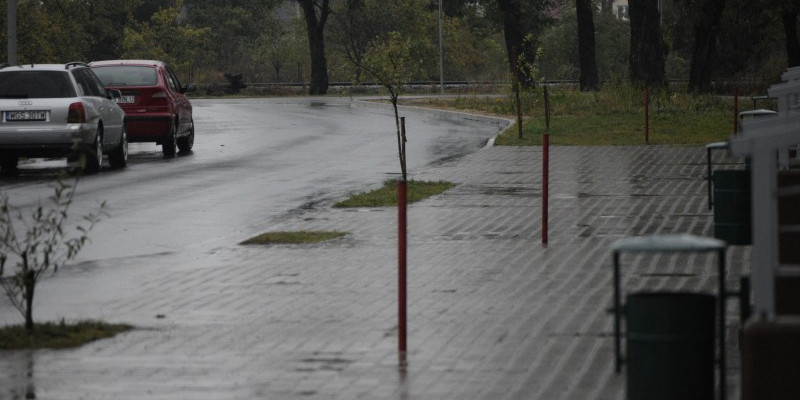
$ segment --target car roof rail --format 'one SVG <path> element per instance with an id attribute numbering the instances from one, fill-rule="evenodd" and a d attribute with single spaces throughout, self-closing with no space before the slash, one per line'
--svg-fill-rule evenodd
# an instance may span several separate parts
<path id="1" fill-rule="evenodd" d="M 68 68 L 79 66 L 88 67 L 88 65 L 84 62 L 79 62 L 75 61 L 77 62 L 69 62 L 65 64 L 65 69 L 70 69 Z"/>

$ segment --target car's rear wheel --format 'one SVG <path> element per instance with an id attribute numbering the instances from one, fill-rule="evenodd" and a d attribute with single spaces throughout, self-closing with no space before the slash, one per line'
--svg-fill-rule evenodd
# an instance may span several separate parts
<path id="1" fill-rule="evenodd" d="M 103 130 L 101 126 L 98 129 L 93 142 L 92 148 L 85 151 L 85 165 L 84 169 L 86 173 L 92 174 L 100 172 L 102 167 L 103 153 Z"/>
<path id="2" fill-rule="evenodd" d="M 189 131 L 189 133 L 185 136 L 181 137 L 177 139 L 177 145 L 180 152 L 187 152 L 191 150 L 193 146 L 194 140 L 194 127 L 192 121 L 192 126 Z"/>
<path id="3" fill-rule="evenodd" d="M 177 133 L 176 129 L 175 124 L 171 124 L 171 130 L 165 140 L 162 144 L 162 151 L 165 158 L 172 158 L 176 156 L 177 150 Z"/>
<path id="4" fill-rule="evenodd" d="M 120 139 L 120 144 L 109 155 L 109 162 L 112 168 L 117 169 L 123 168 L 127 165 L 128 153 L 127 126 L 123 123 Z"/>

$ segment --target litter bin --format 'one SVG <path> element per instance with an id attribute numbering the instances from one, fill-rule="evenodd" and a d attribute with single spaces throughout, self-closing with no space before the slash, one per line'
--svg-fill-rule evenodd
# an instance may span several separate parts
<path id="1" fill-rule="evenodd" d="M 626 340 L 627 354 L 627 400 L 710 400 L 714 399 L 715 377 L 715 296 L 708 294 L 676 292 L 649 292 L 628 295 L 625 307 L 627 326 Z"/>
<path id="2" fill-rule="evenodd" d="M 623 363 L 627 363 L 629 399 L 707 399 L 708 384 L 714 385 L 713 373 L 715 361 L 718 366 L 718 400 L 726 400 L 726 360 L 725 319 L 726 301 L 729 296 L 740 295 L 744 299 L 743 294 L 726 290 L 726 268 L 725 257 L 727 244 L 722 240 L 685 234 L 671 235 L 656 235 L 619 239 L 612 244 L 613 256 L 613 306 L 610 310 L 614 316 L 614 333 L 615 371 L 620 374 Z M 627 305 L 622 305 L 621 257 L 623 253 L 661 253 L 700 253 L 715 252 L 717 256 L 718 287 L 717 296 L 698 293 L 672 292 L 651 294 L 635 293 L 626 297 Z M 627 349 L 627 361 L 622 355 L 622 320 L 624 315 L 628 323 L 626 345 L 634 347 Z M 682 390 L 681 386 L 698 393 L 696 397 L 671 390 Z M 707 336 L 711 329 L 710 349 L 706 339 L 694 339 Z M 711 360 L 711 379 L 707 378 L 709 356 Z M 686 370 L 701 370 L 696 378 Z M 707 310 L 709 306 L 713 308 L 716 298 L 716 312 Z M 716 331 L 716 351 L 713 345 Z"/>
<path id="3" fill-rule="evenodd" d="M 750 173 L 750 170 L 746 170 L 717 170 L 713 172 L 714 188 L 714 237 L 723 240 L 730 245 L 752 245 Z"/>

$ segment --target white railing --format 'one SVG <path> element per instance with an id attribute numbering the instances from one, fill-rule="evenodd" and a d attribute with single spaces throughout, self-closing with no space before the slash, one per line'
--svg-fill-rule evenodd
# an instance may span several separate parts
<path id="1" fill-rule="evenodd" d="M 778 177 L 778 168 L 785 169 L 790 167 L 789 149 L 797 146 L 800 141 L 800 104 L 800 67 L 790 69 L 782 75 L 783 83 L 773 85 L 768 91 L 770 97 L 778 99 L 778 114 L 773 117 L 755 119 L 747 122 L 743 122 L 740 134 L 730 139 L 730 150 L 734 155 L 751 157 L 752 234 L 753 242 L 751 271 L 753 287 L 754 312 L 756 316 L 770 319 L 775 316 L 775 277 L 782 274 L 779 256 Z"/>

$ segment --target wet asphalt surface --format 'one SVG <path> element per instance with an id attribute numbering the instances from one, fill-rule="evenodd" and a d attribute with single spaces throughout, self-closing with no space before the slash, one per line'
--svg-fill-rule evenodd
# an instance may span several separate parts
<path id="1" fill-rule="evenodd" d="M 275 151 L 264 157 L 230 157 L 229 147 L 260 155 L 251 140 L 215 142 L 211 132 L 193 154 L 173 160 L 142 160 L 136 152 L 130 171 L 109 172 L 108 179 L 131 172 L 140 183 L 119 183 L 116 190 L 131 185 L 139 189 L 109 200 L 113 213 L 82 258 L 42 283 L 36 311 L 43 320 L 96 318 L 136 325 L 136 330 L 75 349 L 0 352 L 0 398 L 90 399 L 624 399 L 625 376 L 613 373 L 612 319 L 607 312 L 611 298 L 611 243 L 622 237 L 670 233 L 713 234 L 713 216 L 706 206 L 705 149 L 650 146 L 626 147 L 553 147 L 551 156 L 549 245 L 541 245 L 541 148 L 482 148 L 480 144 L 466 156 L 411 162 L 415 179 L 452 181 L 459 185 L 445 193 L 409 207 L 409 350 L 407 367 L 399 363 L 397 352 L 396 287 L 396 209 L 331 209 L 332 201 L 381 182 L 395 167 L 378 161 L 369 168 L 353 167 L 370 158 L 324 140 L 330 129 L 321 123 L 312 139 L 280 138 L 317 156 L 306 158 Z M 713 256 L 625 256 L 624 290 L 714 291 L 716 279 Z M 342 230 L 349 235 L 321 245 L 249 247 L 236 244 L 243 239 L 266 230 Z M 329 176 L 313 174 L 301 184 L 297 174 L 280 181 L 294 190 L 292 200 L 269 193 L 267 173 L 301 158 L 300 163 L 322 164 L 323 154 L 344 153 L 345 160 L 324 165 Z M 738 398 L 739 379 L 737 308 L 732 304 L 727 313 L 728 398 Z M 739 276 L 748 271 L 749 247 L 738 246 L 728 249 L 729 288 L 736 289 Z M 105 246 L 149 225 L 148 237 L 136 239 L 146 250 L 130 250 L 117 256 Z M 440 130 L 469 131 L 474 121 L 449 122 L 428 116 Z M 174 197 L 162 211 L 139 204 L 155 193 Z M 108 193 L 104 174 L 81 183 L 91 194 Z M 351 120 L 387 115 L 382 110 L 346 108 Z M 9 304 L 0 302 L 0 323 L 17 323 L 19 318 Z M 12 187 L 33 193 L 37 185 L 15 182 Z M 180 178 L 202 169 L 203 181 Z M 251 170 L 248 174 L 233 166 L 242 163 Z M 183 227 L 166 221 L 194 221 Z M 224 204 L 236 209 L 223 216 Z M 244 138 L 259 132 L 242 129 Z"/>
<path id="2" fill-rule="evenodd" d="M 73 215 L 83 215 L 96 210 L 101 202 L 106 201 L 109 217 L 94 229 L 91 242 L 78 256 L 77 262 L 98 262 L 109 259 L 177 252 L 191 252 L 244 240 L 267 229 L 275 218 L 381 185 L 384 180 L 396 178 L 400 171 L 393 114 L 385 106 L 371 107 L 345 99 L 278 98 L 272 99 L 199 100 L 193 102 L 197 137 L 193 151 L 168 160 L 162 158 L 160 147 L 152 143 L 132 143 L 130 147 L 130 167 L 120 171 L 108 171 L 81 179 L 73 208 Z M 481 148 L 499 131 L 501 121 L 472 121 L 407 111 L 407 155 L 409 170 L 412 174 L 423 166 L 460 156 Z M 0 180 L 0 188 L 11 197 L 12 205 L 33 207 L 52 193 L 52 189 L 41 183 L 52 178 L 65 161 L 52 161 L 23 165 L 20 177 Z"/>

